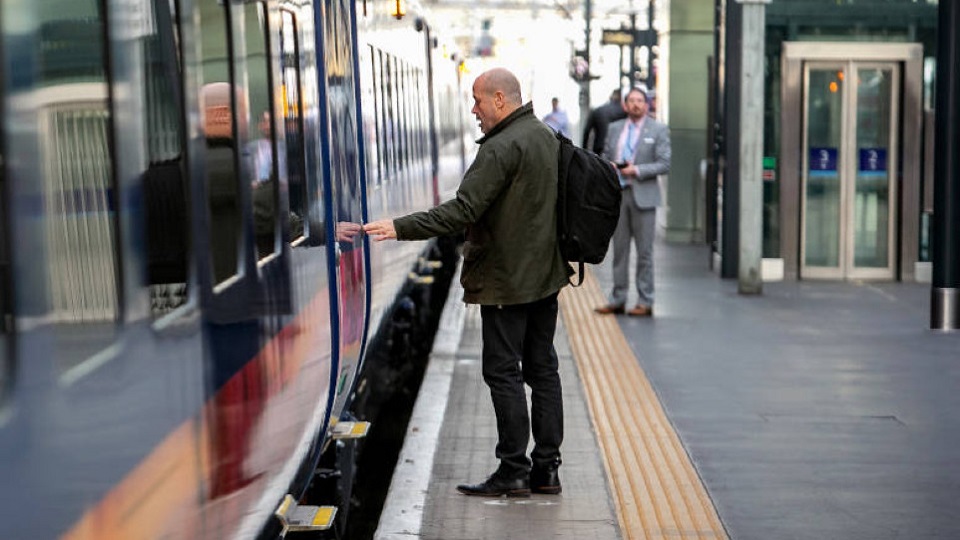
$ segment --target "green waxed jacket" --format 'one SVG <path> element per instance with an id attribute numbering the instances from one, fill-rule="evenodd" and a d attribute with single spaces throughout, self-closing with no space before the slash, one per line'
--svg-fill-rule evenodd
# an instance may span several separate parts
<path id="1" fill-rule="evenodd" d="M 528 103 L 515 111 L 499 123 L 481 140 L 476 158 L 464 176 L 455 198 L 427 211 L 415 213 L 393 220 L 398 240 L 416 240 L 467 231 L 463 252 L 464 261 L 461 276 L 465 302 L 486 305 L 506 305 L 526 303 L 542 299 L 560 290 L 567 282 L 572 270 L 560 255 L 556 233 L 556 205 L 559 143 L 551 129 L 534 116 L 532 104 Z"/>

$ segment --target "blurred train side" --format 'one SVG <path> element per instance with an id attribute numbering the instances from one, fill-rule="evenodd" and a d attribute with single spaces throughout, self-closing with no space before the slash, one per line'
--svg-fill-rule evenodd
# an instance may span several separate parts
<path id="1" fill-rule="evenodd" d="M 248 538 L 276 528 L 273 513 L 286 493 L 302 494 L 330 440 L 330 428 L 348 411 L 367 345 L 389 329 L 389 317 L 434 243 L 369 243 L 354 231 L 361 222 L 430 207 L 463 170 L 462 119 L 466 111 L 456 69 L 412 23 L 353 13 L 358 5 L 346 0 L 238 2 L 215 0 L 47 0 L 10 0 L 0 5 L 0 119 L 0 227 L 0 305 L 4 313 L 0 345 L 0 538 Z M 260 148 L 270 156 L 266 181 L 258 176 Z M 257 136 L 264 111 L 266 137 Z"/>

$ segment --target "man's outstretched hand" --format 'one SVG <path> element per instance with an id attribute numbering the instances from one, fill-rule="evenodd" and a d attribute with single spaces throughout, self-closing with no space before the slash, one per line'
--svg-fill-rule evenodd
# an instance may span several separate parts
<path id="1" fill-rule="evenodd" d="M 397 239 L 396 231 L 392 219 L 384 219 L 368 223 L 363 226 L 364 232 L 369 235 L 372 236 L 375 241 L 380 241 L 390 239 Z"/>

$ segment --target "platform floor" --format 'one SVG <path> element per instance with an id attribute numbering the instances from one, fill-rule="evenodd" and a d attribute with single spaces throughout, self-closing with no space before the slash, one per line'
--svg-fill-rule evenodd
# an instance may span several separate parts
<path id="1" fill-rule="evenodd" d="M 735 280 L 723 280 L 709 270 L 707 247 L 657 243 L 657 315 L 651 319 L 615 318 L 634 359 L 649 382 L 722 522 L 722 534 L 734 540 L 960 538 L 960 389 L 960 333 L 944 334 L 927 330 L 930 286 L 904 283 L 766 282 L 762 296 L 737 295 Z M 527 500 L 480 499 L 457 494 L 456 483 L 480 481 L 495 468 L 495 426 L 488 392 L 479 375 L 479 312 L 458 302 L 460 291 L 453 290 L 377 533 L 377 538 L 474 539 L 531 538 L 668 538 L 664 531 L 637 530 L 610 475 L 614 464 L 605 462 L 589 413 L 596 397 L 583 383 L 566 326 L 556 336 L 565 393 L 564 492 L 559 496 L 534 496 Z M 591 269 L 599 290 L 609 290 L 609 261 Z M 718 538 L 717 534 L 703 530 L 673 531 L 676 538 Z"/>

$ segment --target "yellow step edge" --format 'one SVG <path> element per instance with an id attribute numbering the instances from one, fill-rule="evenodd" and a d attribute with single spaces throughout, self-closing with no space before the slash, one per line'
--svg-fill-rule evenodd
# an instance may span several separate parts
<path id="1" fill-rule="evenodd" d="M 357 439 L 365 437 L 368 433 L 371 426 L 370 422 L 362 421 L 343 421 L 335 424 L 332 436 L 336 440 L 340 440 Z"/>
<path id="2" fill-rule="evenodd" d="M 274 513 L 283 528 L 281 538 L 290 532 L 317 532 L 330 529 L 333 525 L 336 514 L 338 508 L 331 506 L 319 506 L 299 505 L 293 496 L 288 493 Z"/>

